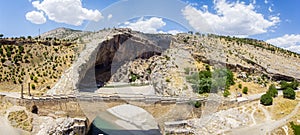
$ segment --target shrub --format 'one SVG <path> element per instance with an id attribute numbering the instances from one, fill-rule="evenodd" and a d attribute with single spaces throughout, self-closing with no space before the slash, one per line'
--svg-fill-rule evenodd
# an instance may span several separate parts
<path id="1" fill-rule="evenodd" d="M 278 93 L 278 91 L 275 86 L 273 83 L 272 86 L 271 84 L 267 92 L 267 94 L 268 94 L 273 97 L 277 97 Z"/>
<path id="2" fill-rule="evenodd" d="M 194 103 L 194 107 L 196 108 L 200 108 L 201 106 L 201 102 L 197 101 Z"/>
<path id="3" fill-rule="evenodd" d="M 291 83 L 285 82 L 287 81 L 282 81 L 280 82 L 281 88 L 282 89 L 292 88 L 292 89 L 296 90 L 299 85 L 299 84 L 300 83 L 295 80 L 294 79 Z"/>
<path id="4" fill-rule="evenodd" d="M 197 74 L 193 74 L 192 76 L 188 76 L 187 78 L 188 82 L 192 83 L 193 85 L 193 89 L 197 91 L 200 94 L 212 92 L 216 92 L 216 91 L 225 87 L 226 86 L 227 91 L 231 85 L 235 84 L 233 76 L 233 74 L 230 70 L 226 69 L 217 69 L 212 72 L 211 72 L 208 67 L 207 70 L 201 71 Z M 212 77 L 213 75 L 213 79 Z"/>
<path id="5" fill-rule="evenodd" d="M 131 77 L 130 82 L 135 82 L 138 78 L 139 80 L 139 76 L 137 74 L 131 73 Z"/>
<path id="6" fill-rule="evenodd" d="M 242 88 L 242 84 L 239 84 L 238 87 L 239 88 L 241 89 Z"/>
<path id="7" fill-rule="evenodd" d="M 167 77 L 166 82 L 171 82 L 169 78 L 168 79 Z"/>
<path id="8" fill-rule="evenodd" d="M 299 82 L 294 79 L 292 83 L 291 84 L 291 88 L 295 90 L 296 90 L 299 85 Z"/>
<path id="9" fill-rule="evenodd" d="M 52 87 L 48 86 L 45 88 L 49 89 Z"/>
<path id="10" fill-rule="evenodd" d="M 272 105 L 273 100 L 271 96 L 268 94 L 263 94 L 260 99 L 260 103 L 264 105 Z"/>
<path id="11" fill-rule="evenodd" d="M 299 135 L 300 133 L 300 126 L 298 125 L 296 125 L 292 122 L 290 122 L 290 124 L 292 128 L 295 135 Z"/>
<path id="12" fill-rule="evenodd" d="M 34 78 L 33 74 L 31 74 L 30 77 L 31 80 L 35 79 Z"/>
<path id="13" fill-rule="evenodd" d="M 231 94 L 228 90 L 224 90 L 223 96 L 226 97 L 227 97 Z"/>
<path id="14" fill-rule="evenodd" d="M 34 84 L 31 84 L 31 87 L 34 91 L 36 87 Z"/>
<path id="15" fill-rule="evenodd" d="M 242 91 L 244 94 L 248 94 L 248 87 L 244 87 Z"/>
<path id="16" fill-rule="evenodd" d="M 33 79 L 36 84 L 38 82 L 38 78 L 35 76 Z"/>
<path id="17" fill-rule="evenodd" d="M 190 70 L 190 68 L 184 68 L 185 74 L 189 74 Z"/>
<path id="18" fill-rule="evenodd" d="M 1 58 L 1 63 L 3 63 L 7 60 L 5 58 Z"/>
<path id="19" fill-rule="evenodd" d="M 284 90 L 283 93 L 283 97 L 286 98 L 291 99 L 295 99 L 296 94 L 294 90 L 292 88 L 288 88 Z"/>
<path id="20" fill-rule="evenodd" d="M 211 89 L 212 80 L 211 77 L 211 72 L 209 71 L 200 71 L 199 74 L 199 86 L 198 93 L 202 94 L 205 93 L 209 93 Z"/>
<path id="21" fill-rule="evenodd" d="M 19 78 L 18 81 L 21 85 L 23 82 L 21 78 Z"/>

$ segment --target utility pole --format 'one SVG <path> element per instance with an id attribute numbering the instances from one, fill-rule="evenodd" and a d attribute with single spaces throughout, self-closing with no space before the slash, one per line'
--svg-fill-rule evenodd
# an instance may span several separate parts
<path id="1" fill-rule="evenodd" d="M 23 99 L 23 84 L 21 84 L 21 99 Z"/>
<path id="2" fill-rule="evenodd" d="M 31 96 L 30 89 L 30 81 L 28 84 L 28 96 Z"/>

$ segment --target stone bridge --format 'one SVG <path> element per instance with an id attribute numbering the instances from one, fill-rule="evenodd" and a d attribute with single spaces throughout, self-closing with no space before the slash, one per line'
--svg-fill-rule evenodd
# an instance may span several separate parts
<path id="1" fill-rule="evenodd" d="M 211 99 L 203 98 L 195 98 L 173 97 L 154 96 L 136 95 L 116 95 L 118 94 L 103 95 L 91 93 L 82 93 L 75 95 L 53 95 L 37 97 L 24 96 L 22 99 L 20 94 L 20 96 L 14 96 L 6 95 L 0 92 L 0 99 L 5 100 L 15 105 L 24 106 L 33 113 L 36 113 L 41 116 L 49 116 L 54 115 L 58 117 L 61 116 L 66 116 L 74 118 L 83 119 L 88 122 L 80 125 L 89 127 L 95 118 L 100 115 L 104 112 L 113 107 L 121 105 L 128 104 L 139 107 L 145 110 L 153 116 L 158 124 L 160 128 L 162 133 L 164 132 L 165 122 L 179 121 L 194 118 L 198 118 L 200 117 L 205 106 L 210 106 L 215 104 L 207 101 Z M 226 108 L 238 105 L 237 102 L 231 102 L 224 100 L 219 105 L 219 109 L 226 109 Z M 199 100 L 202 105 L 200 108 L 195 108 L 194 103 Z"/>
<path id="2" fill-rule="evenodd" d="M 11 96 L 0 93 L 1 100 L 5 100 L 15 105 L 21 106 L 25 107 L 33 113 L 35 113 L 41 116 L 50 116 L 54 115 L 57 117 L 61 116 L 65 116 L 75 118 L 87 118 L 88 123 L 85 124 L 89 126 L 98 115 L 110 108 L 120 105 L 125 104 L 130 104 L 142 108 L 151 114 L 155 119 L 158 123 L 162 130 L 165 121 L 173 121 L 192 118 L 195 117 L 200 117 L 201 113 L 201 109 L 197 108 L 198 109 L 194 108 L 194 102 L 197 101 L 204 103 L 206 99 L 204 98 L 191 98 L 169 97 L 152 96 L 134 95 L 117 95 L 113 94 L 109 95 L 98 95 L 86 93 L 79 95 L 56 95 L 36 97 L 30 96 L 24 96 L 21 99 L 21 95 L 17 97 L 15 96 Z"/>

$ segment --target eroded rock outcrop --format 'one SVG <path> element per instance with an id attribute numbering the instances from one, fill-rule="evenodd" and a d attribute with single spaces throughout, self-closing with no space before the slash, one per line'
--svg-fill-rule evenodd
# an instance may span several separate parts
<path id="1" fill-rule="evenodd" d="M 65 135 L 63 134 L 72 135 L 85 135 L 87 132 L 87 128 L 86 119 L 72 118 L 68 117 L 62 118 L 53 119 L 52 117 L 41 117 L 39 118 L 38 119 L 43 122 L 41 122 L 39 127 L 38 128 L 38 132 L 35 134 L 40 135 L 50 134 L 55 135 Z"/>

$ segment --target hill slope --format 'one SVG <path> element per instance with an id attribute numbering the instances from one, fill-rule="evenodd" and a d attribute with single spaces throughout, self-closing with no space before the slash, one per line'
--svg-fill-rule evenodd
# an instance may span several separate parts
<path id="1" fill-rule="evenodd" d="M 115 29 L 103 30 L 96 32 L 85 32 L 63 28 L 59 28 L 40 35 L 43 41 L 38 41 L 31 39 L 1 39 L 3 60 L 0 64 L 3 65 L 1 84 L 5 84 L 8 87 L 18 80 L 25 80 L 22 82 L 34 81 L 34 76 L 31 80 L 30 75 L 39 76 L 44 73 L 56 78 L 54 81 L 48 78 L 41 79 L 44 83 L 48 81 L 52 82 L 51 86 L 57 82 L 55 89 L 52 89 L 50 93 L 55 94 L 60 94 L 73 93 L 76 86 L 66 86 L 70 80 L 78 80 L 74 84 L 80 84 L 83 79 L 88 75 L 87 71 L 93 70 L 94 85 L 108 84 L 116 82 L 121 82 L 141 85 L 149 83 L 153 84 L 157 95 L 193 95 L 193 91 L 190 84 L 187 81 L 186 77 L 205 69 L 206 65 L 210 65 L 212 69 L 221 68 L 229 68 L 234 72 L 235 78 L 240 78 L 246 82 L 252 82 L 258 86 L 266 87 L 275 81 L 285 80 L 290 81 L 294 79 L 300 80 L 300 55 L 276 47 L 259 40 L 219 36 L 210 34 L 206 35 L 200 34 L 179 34 L 174 36 L 165 34 L 146 34 L 128 29 Z M 78 71 L 69 71 L 75 69 L 71 62 L 83 48 L 83 51 L 76 62 L 75 66 L 79 66 Z M 11 56 L 7 56 L 7 48 L 16 48 Z M 31 51 L 30 63 L 25 61 L 23 57 L 28 56 Z M 49 64 L 56 67 L 61 66 L 60 70 L 48 68 Z M 13 58 L 21 55 L 22 59 L 16 62 Z M 20 46 L 26 47 L 24 53 L 19 51 Z M 16 69 L 26 72 L 18 75 Z M 79 76 L 73 76 L 74 72 L 78 72 Z M 42 85 L 37 88 L 45 88 L 46 86 Z M 35 67 L 45 67 L 40 70 Z M 47 51 L 48 55 L 42 55 Z M 34 61 L 40 61 L 34 65 Z M 70 67 L 67 73 L 63 73 Z M 42 69 L 47 69 L 48 73 Z M 23 45 L 17 45 L 22 42 Z M 19 78 L 12 77 L 16 75 Z"/>

